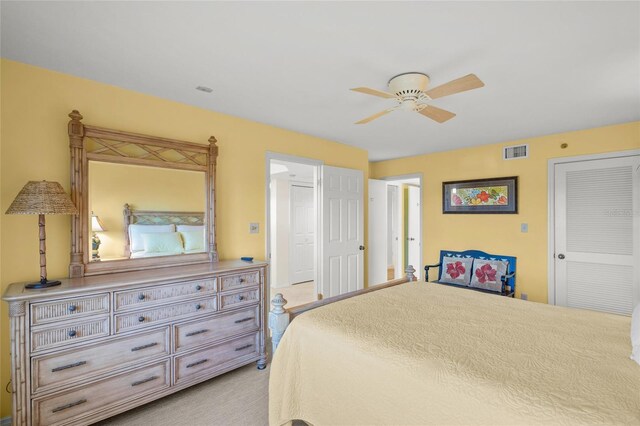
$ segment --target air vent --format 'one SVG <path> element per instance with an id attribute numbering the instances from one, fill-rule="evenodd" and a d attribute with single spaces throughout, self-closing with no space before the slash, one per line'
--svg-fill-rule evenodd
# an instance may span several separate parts
<path id="1" fill-rule="evenodd" d="M 504 147 L 503 152 L 503 159 L 506 160 L 528 158 L 529 154 L 528 144 L 524 144 L 526 145 L 522 145 L 514 146 Z"/>

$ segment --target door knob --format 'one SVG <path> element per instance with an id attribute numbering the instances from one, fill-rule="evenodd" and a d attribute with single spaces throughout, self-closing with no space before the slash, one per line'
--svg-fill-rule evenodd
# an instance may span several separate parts
<path id="1" fill-rule="evenodd" d="M 561 253 L 557 255 L 558 259 L 562 260 L 565 259 L 565 255 Z"/>
<path id="2" fill-rule="evenodd" d="M 415 238 L 408 238 L 409 241 L 415 241 Z"/>
<path id="3" fill-rule="evenodd" d="M 363 251 L 364 249 L 365 251 L 365 248 L 362 244 L 360 247 L 359 245 L 359 250 Z"/>

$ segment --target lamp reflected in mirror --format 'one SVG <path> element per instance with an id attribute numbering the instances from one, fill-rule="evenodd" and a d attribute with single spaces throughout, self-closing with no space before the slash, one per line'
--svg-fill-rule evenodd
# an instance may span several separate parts
<path id="1" fill-rule="evenodd" d="M 100 232 L 104 232 L 108 230 L 105 227 L 99 217 L 92 212 L 91 221 L 91 229 L 93 233 L 92 238 L 92 261 L 99 261 L 100 259 L 99 253 L 99 249 L 101 241 L 97 233 Z"/>

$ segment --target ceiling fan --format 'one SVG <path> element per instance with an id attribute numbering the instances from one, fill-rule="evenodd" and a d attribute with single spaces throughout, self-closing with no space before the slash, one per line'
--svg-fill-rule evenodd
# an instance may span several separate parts
<path id="1" fill-rule="evenodd" d="M 362 93 L 385 98 L 394 99 L 399 103 L 395 106 L 380 112 L 359 121 L 354 124 L 365 124 L 395 110 L 415 111 L 441 124 L 456 116 L 453 113 L 425 103 L 431 100 L 482 87 L 484 83 L 474 74 L 470 74 L 431 89 L 426 90 L 430 80 L 429 76 L 423 73 L 415 72 L 409 72 L 392 77 L 388 83 L 390 93 L 365 87 L 358 87 L 350 90 Z"/>

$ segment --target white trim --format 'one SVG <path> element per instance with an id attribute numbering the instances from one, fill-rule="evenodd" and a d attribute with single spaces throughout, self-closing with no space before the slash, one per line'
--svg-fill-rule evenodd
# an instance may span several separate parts
<path id="1" fill-rule="evenodd" d="M 11 417 L 9 416 L 10 417 L 5 417 L 0 419 L 0 426 L 11 426 Z"/>
<path id="2" fill-rule="evenodd" d="M 636 149 L 634 150 L 629 150 L 605 153 L 577 156 L 552 158 L 548 160 L 548 253 L 547 257 L 548 271 L 548 304 L 555 305 L 555 214 L 555 165 L 565 163 L 588 161 L 615 158 L 626 157 L 640 155 L 640 150 Z"/>
<path id="3" fill-rule="evenodd" d="M 320 249 L 321 239 L 319 238 L 321 230 L 321 202 L 320 198 L 321 190 L 320 169 L 325 163 L 321 160 L 267 151 L 265 157 L 265 202 L 265 214 L 266 220 L 265 222 L 266 236 L 265 240 L 266 248 L 265 252 L 267 261 L 271 262 L 271 221 L 270 202 L 271 196 L 270 185 L 271 179 L 270 168 L 271 160 L 278 160 L 314 166 L 313 186 L 315 191 L 314 197 L 315 201 L 316 221 L 316 232 L 315 259 L 316 259 L 314 280 L 316 285 L 316 294 L 319 293 L 318 288 L 319 282 Z M 269 288 L 266 290 L 270 293 L 272 268 L 269 268 Z"/>
<path id="4" fill-rule="evenodd" d="M 380 180 L 391 181 L 417 178 L 419 180 L 420 198 L 420 240 L 420 258 L 423 263 L 424 261 L 424 252 L 425 240 L 424 236 L 425 232 L 424 225 L 424 214 L 425 210 L 424 199 L 425 195 L 424 190 L 423 174 L 422 172 L 407 174 L 375 178 Z M 412 265 L 418 274 L 418 280 L 421 280 L 424 265 Z"/>

